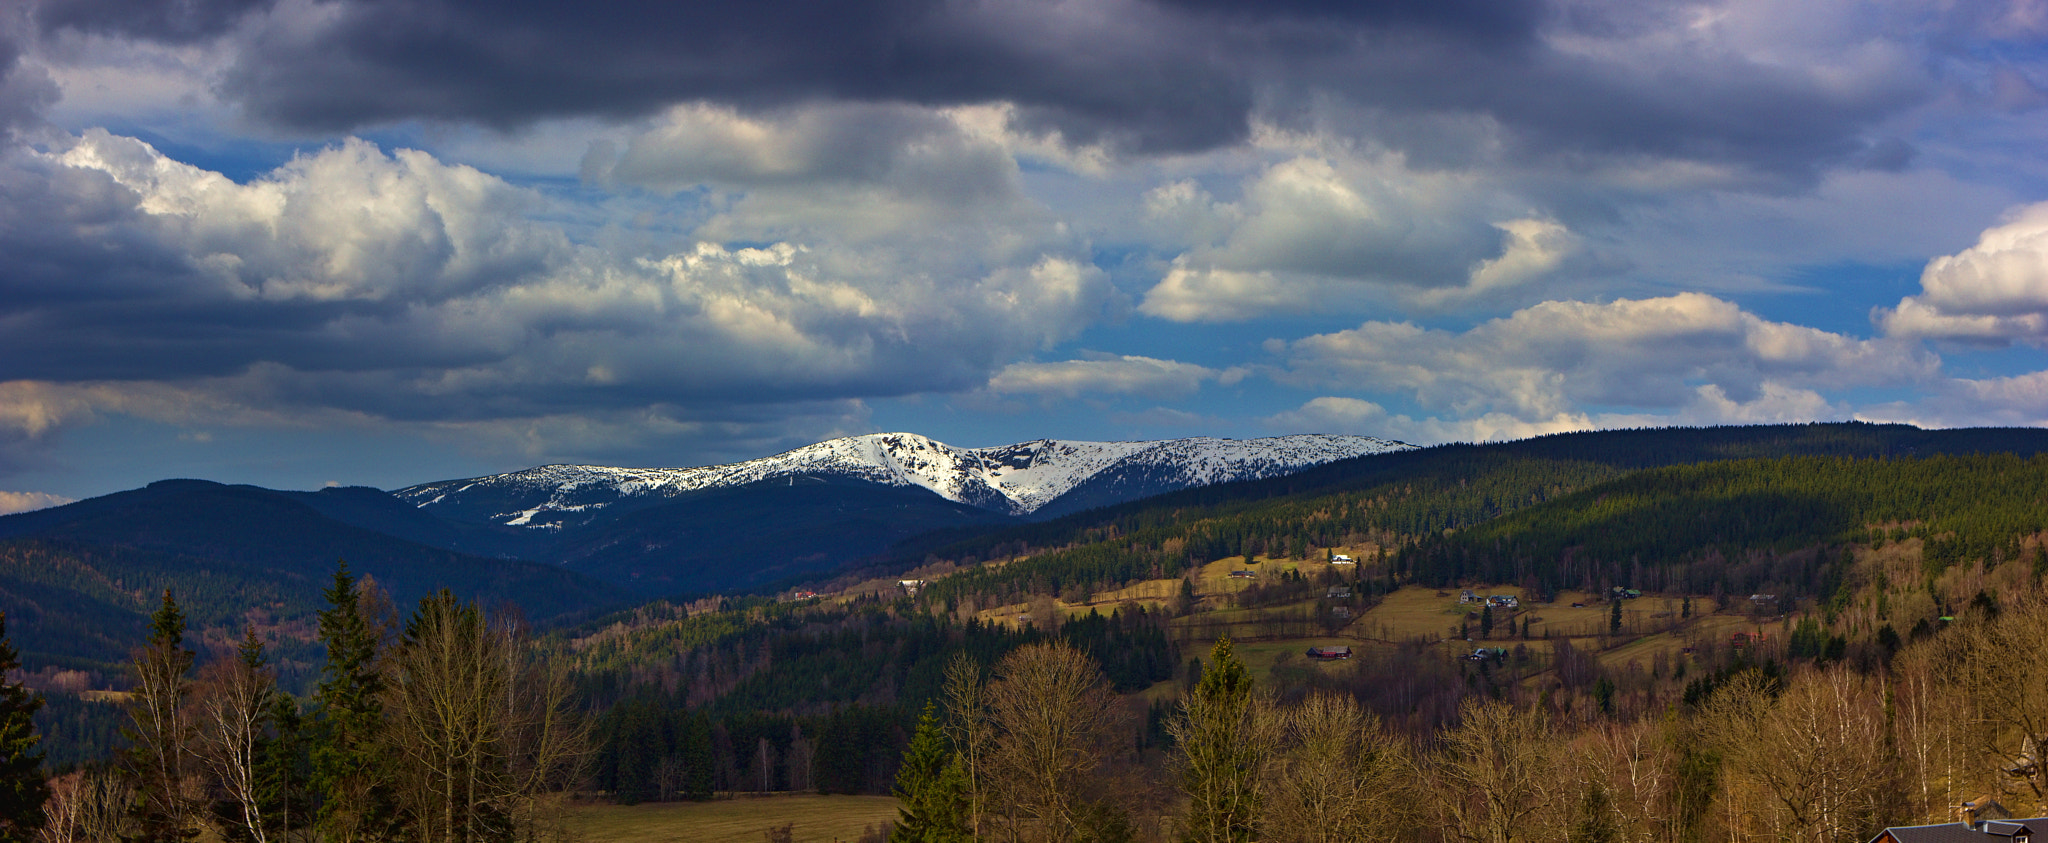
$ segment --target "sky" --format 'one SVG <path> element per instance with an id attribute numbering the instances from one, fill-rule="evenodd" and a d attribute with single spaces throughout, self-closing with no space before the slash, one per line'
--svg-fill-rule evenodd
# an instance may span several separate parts
<path id="1" fill-rule="evenodd" d="M 968 448 L 1033 440 L 1358 433 L 1429 445 L 1601 428 L 1857 419 L 1944 426 L 2048 424 L 2048 0 L 1387 0 L 816 0 L 557 2 L 527 0 L 25 0 L 0 5 L 0 512 L 31 509 L 184 476 L 299 490 L 337 484 L 389 488 L 557 462 L 676 467 L 749 459 L 840 435 L 905 430 Z"/>

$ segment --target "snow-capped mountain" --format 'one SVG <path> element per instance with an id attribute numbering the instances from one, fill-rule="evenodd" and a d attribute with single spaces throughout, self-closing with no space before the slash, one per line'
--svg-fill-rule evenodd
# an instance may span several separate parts
<path id="1" fill-rule="evenodd" d="M 426 510 L 461 520 L 557 530 L 692 492 L 749 485 L 778 479 L 817 478 L 864 481 L 893 487 L 920 487 L 948 500 L 1007 515 L 1035 514 L 1078 490 L 1089 490 L 1089 506 L 1182 488 L 1280 475 L 1331 461 L 1412 448 L 1404 443 L 1364 436 L 1298 435 L 1246 440 L 1199 438 L 1141 442 L 1034 441 L 996 448 L 958 448 L 912 433 L 885 433 L 839 438 L 748 462 L 692 468 L 623 468 L 555 464 L 488 477 L 430 483 L 399 490 L 393 494 Z"/>

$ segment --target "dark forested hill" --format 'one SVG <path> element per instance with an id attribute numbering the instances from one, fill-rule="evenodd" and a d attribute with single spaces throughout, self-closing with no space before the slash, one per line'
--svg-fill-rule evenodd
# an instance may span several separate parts
<path id="1" fill-rule="evenodd" d="M 749 589 L 773 581 L 830 575 L 847 565 L 887 553 L 898 541 L 938 529 L 1010 523 L 1011 517 L 939 498 L 920 488 L 892 487 L 854 480 L 804 477 L 688 493 L 617 517 L 597 531 L 570 536 L 547 552 L 565 566 L 652 595 Z"/>
<path id="2" fill-rule="evenodd" d="M 540 563 L 484 558 L 425 545 L 335 520 L 303 501 L 300 494 L 190 480 L 176 480 L 46 510 L 0 517 L 0 609 L 7 611 L 10 632 L 34 664 L 116 661 L 140 639 L 144 621 L 166 586 L 175 590 L 195 629 L 239 626 L 246 619 L 282 624 L 306 620 L 320 606 L 320 592 L 341 558 L 382 585 L 402 606 L 441 587 L 491 603 L 516 603 L 529 618 L 541 620 L 614 604 L 625 597 L 622 591 L 584 575 Z"/>

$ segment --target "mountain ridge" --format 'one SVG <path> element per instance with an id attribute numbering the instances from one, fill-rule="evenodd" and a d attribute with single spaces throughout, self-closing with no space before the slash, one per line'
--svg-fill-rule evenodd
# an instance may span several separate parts
<path id="1" fill-rule="evenodd" d="M 392 491 L 394 496 L 451 519 L 557 531 L 696 491 L 812 476 L 860 480 L 893 487 L 918 486 L 946 500 L 1012 516 L 1064 513 L 1143 494 L 1279 475 L 1342 459 L 1414 448 L 1408 444 L 1369 436 L 1308 434 L 1240 440 L 1211 437 L 1125 442 L 1042 439 L 988 448 L 958 448 L 914 433 L 881 433 L 839 438 L 748 461 L 687 468 L 639 468 L 558 464 L 481 477 L 425 483 Z M 1117 478 L 1089 491 L 1084 504 L 1058 505 L 1062 499 L 1100 479 Z"/>

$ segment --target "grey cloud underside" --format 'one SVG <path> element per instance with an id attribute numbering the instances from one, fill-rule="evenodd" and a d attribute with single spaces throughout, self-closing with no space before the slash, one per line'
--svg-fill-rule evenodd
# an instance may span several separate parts
<path id="1" fill-rule="evenodd" d="M 0 140 L 4 140 L 17 128 L 34 123 L 42 110 L 58 98 L 58 88 L 41 69 L 32 67 L 22 60 L 29 27 L 24 8 L 0 6 Z"/>
<path id="2" fill-rule="evenodd" d="M 1303 118 L 1325 96 L 1398 117 L 1475 114 L 1506 128 L 1509 141 L 1543 154 L 1629 154 L 1736 162 L 1778 174 L 1802 174 L 1819 163 L 1851 161 L 1871 148 L 1859 135 L 1881 118 L 1931 94 L 1908 73 L 1845 83 L 1707 46 L 1626 53 L 1569 51 L 1556 45 L 1570 39 L 1626 39 L 1686 27 L 1681 4 L 1520 2 L 1232 3 L 1219 0 L 1129 0 L 1049 5 L 996 0 L 956 3 L 919 0 L 614 3 L 600 9 L 547 2 L 341 2 L 322 24 L 289 19 L 284 9 L 252 15 L 242 2 L 135 3 L 135 15 L 119 0 L 48 3 L 42 25 L 178 42 L 212 31 L 237 40 L 237 56 L 220 89 L 261 119 L 300 130 L 336 131 L 407 119 L 470 121 L 505 127 L 574 114 L 631 118 L 686 100 L 760 108 L 828 100 L 946 105 L 1000 101 L 1015 103 L 1025 128 L 1057 129 L 1072 141 L 1103 141 L 1139 151 L 1189 151 L 1242 141 L 1254 116 L 1280 123 Z M 1371 131 L 1428 156 L 1445 146 L 1401 125 Z"/>
<path id="3" fill-rule="evenodd" d="M 64 0 L 44 3 L 39 10 L 39 22 L 48 30 L 68 29 L 97 34 L 140 37 L 167 43 L 188 43 L 219 36 L 250 12 L 271 5 L 271 0 Z"/>
<path id="4" fill-rule="evenodd" d="M 401 420 L 462 421 L 643 410 L 676 421 L 747 422 L 732 405 L 790 405 L 974 388 L 999 364 L 1088 323 L 1111 292 L 1097 272 L 1050 257 L 1030 268 L 966 266 L 966 278 L 928 278 L 916 263 L 885 263 L 864 276 L 847 272 L 876 262 L 790 247 L 736 252 L 714 247 L 642 260 L 575 243 L 523 215 L 533 198 L 493 178 L 407 151 L 388 156 L 366 144 L 350 143 L 309 156 L 245 186 L 167 160 L 135 141 L 89 131 L 68 152 L 0 154 L 0 353 L 0 381 L 184 383 L 239 406 L 342 410 Z"/>

